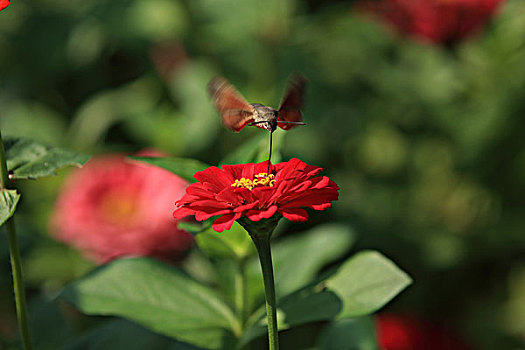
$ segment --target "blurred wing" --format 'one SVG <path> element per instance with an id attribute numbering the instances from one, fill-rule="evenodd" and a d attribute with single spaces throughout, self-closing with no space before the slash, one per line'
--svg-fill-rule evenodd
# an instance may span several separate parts
<path id="1" fill-rule="evenodd" d="M 236 90 L 227 80 L 221 77 L 216 77 L 212 79 L 208 85 L 209 92 L 212 97 L 214 105 L 221 115 L 222 123 L 229 129 L 238 132 L 249 123 L 253 122 L 253 118 L 255 111 L 251 105 Z"/>
<path id="2" fill-rule="evenodd" d="M 300 110 L 302 106 L 303 99 L 306 83 L 306 79 L 300 75 L 295 75 L 290 81 L 278 111 L 278 126 L 285 130 L 287 130 L 297 125 L 291 124 L 279 123 L 279 121 L 298 122 L 302 121 L 302 114 Z"/>

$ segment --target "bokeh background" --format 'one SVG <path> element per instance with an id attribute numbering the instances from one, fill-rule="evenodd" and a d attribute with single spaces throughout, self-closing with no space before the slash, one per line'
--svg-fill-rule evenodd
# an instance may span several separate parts
<path id="1" fill-rule="evenodd" d="M 452 31 L 441 39 L 405 29 L 397 30 L 354 1 L 235 0 L 16 0 L 0 14 L 0 128 L 4 135 L 22 136 L 81 152 L 99 154 L 155 149 L 175 157 L 192 157 L 214 165 L 241 144 L 261 135 L 263 131 L 252 127 L 235 134 L 223 128 L 206 92 L 207 82 L 218 73 L 228 78 L 248 100 L 277 107 L 290 73 L 301 72 L 309 79 L 304 111 L 306 126 L 275 134 L 282 159 L 296 157 L 323 168 L 341 187 L 340 200 L 328 212 L 312 213 L 309 223 L 287 225 L 287 235 L 329 220 L 349 224 L 358 238 L 350 254 L 365 247 L 380 250 L 411 275 L 416 282 L 382 311 L 417 318 L 445 328 L 475 349 L 525 349 L 525 52 L 525 1 L 515 0 L 504 1 L 471 32 Z M 23 195 L 18 216 L 31 311 L 47 325 L 58 311 L 41 300 L 52 295 L 64 284 L 94 266 L 74 249 L 52 239 L 48 233 L 48 218 L 68 170 L 63 170 L 55 177 L 17 184 Z M 0 241 L 0 347 L 13 339 L 16 330 L 7 249 L 3 233 Z M 70 320 L 61 336 L 75 337 L 94 320 Z M 428 13 L 412 12 L 426 22 Z M 452 25 L 444 20 L 436 20 L 434 26 Z M 477 3 L 457 0 L 445 3 Z"/>

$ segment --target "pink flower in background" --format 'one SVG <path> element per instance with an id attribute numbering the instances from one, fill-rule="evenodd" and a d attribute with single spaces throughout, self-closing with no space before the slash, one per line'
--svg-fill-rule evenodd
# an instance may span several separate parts
<path id="1" fill-rule="evenodd" d="M 58 239 L 83 251 L 89 257 L 98 262 L 106 262 L 121 256 L 149 256 L 165 259 L 177 258 L 192 245 L 193 239 L 191 235 L 177 228 L 177 222 L 173 220 L 172 214 L 175 200 L 183 196 L 188 183 L 179 177 L 165 170 L 152 166 L 128 160 L 122 155 L 109 155 L 92 158 L 83 168 L 75 170 L 66 181 L 57 201 L 51 220 L 51 232 Z"/>
<path id="2" fill-rule="evenodd" d="M 4 9 L 8 6 L 10 5 L 10 1 L 8 0 L 0 0 L 0 11 Z"/>
<path id="3" fill-rule="evenodd" d="M 495 13 L 505 0 L 380 0 L 376 1 L 362 0 L 358 2 L 358 7 L 363 9 L 380 17 L 401 32 L 432 43 L 451 43 L 465 38 L 480 31 L 486 23 Z"/>

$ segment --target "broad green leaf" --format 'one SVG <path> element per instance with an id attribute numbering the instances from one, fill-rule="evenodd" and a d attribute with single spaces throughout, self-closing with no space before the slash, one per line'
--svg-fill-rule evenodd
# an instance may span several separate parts
<path id="1" fill-rule="evenodd" d="M 276 279 L 278 286 L 278 297 L 289 294 L 301 288 L 314 279 L 322 268 L 329 263 L 340 258 L 349 250 L 355 239 L 355 235 L 349 226 L 341 224 L 324 224 L 315 227 L 305 233 L 297 235 L 276 244 L 272 249 L 275 268 Z"/>
<path id="2" fill-rule="evenodd" d="M 391 261 L 379 253 L 374 251 L 364 251 L 357 254 L 341 266 L 337 273 L 328 279 L 325 284 L 328 289 L 335 292 L 339 296 L 343 302 L 343 309 L 338 318 L 356 317 L 369 314 L 375 312 L 387 303 L 405 288 L 412 282 L 411 278 Z"/>
<path id="3" fill-rule="evenodd" d="M 233 337 L 232 333 L 238 332 L 237 322 L 228 306 L 223 303 L 213 291 L 190 278 L 182 272 L 154 260 L 145 258 L 133 258 L 119 260 L 99 268 L 92 273 L 68 286 L 61 292 L 60 297 L 74 305 L 88 315 L 117 315 L 134 321 L 156 332 L 208 349 L 223 349 Z"/>
<path id="4" fill-rule="evenodd" d="M 311 322 L 334 320 L 342 309 L 342 302 L 336 294 L 331 291 L 325 290 L 321 290 L 315 285 L 313 285 L 282 298 L 278 302 L 278 309 L 277 313 L 278 327 L 280 331 Z M 248 321 L 249 326 L 240 341 L 240 345 L 243 346 L 252 340 L 265 334 L 267 328 L 264 308 L 262 306 L 252 315 Z"/>
<path id="5" fill-rule="evenodd" d="M 89 159 L 89 156 L 72 152 L 58 147 L 44 145 L 34 141 L 27 139 L 7 137 L 4 141 L 8 168 L 14 179 L 34 179 L 45 176 L 54 175 L 56 170 L 62 167 L 70 165 L 81 166 Z"/>
<path id="6" fill-rule="evenodd" d="M 195 350 L 202 349 L 193 346 L 175 341 L 169 338 L 152 332 L 132 322 L 121 319 L 117 319 L 106 322 L 100 326 L 90 330 L 85 334 L 64 347 L 64 350 L 82 350 L 86 349 L 95 350 L 104 350 L 108 349 L 115 350 L 134 350 L 153 349 L 176 350 Z"/>
<path id="7" fill-rule="evenodd" d="M 349 250 L 356 236 L 349 226 L 340 224 L 326 224 L 317 226 L 306 232 L 273 243 L 272 251 L 276 283 L 276 293 L 278 297 L 289 294 L 311 282 L 325 265 L 343 256 Z M 255 258 L 248 267 L 251 299 L 253 303 L 262 300 L 264 292 L 259 261 Z"/>
<path id="8" fill-rule="evenodd" d="M 185 179 L 190 182 L 196 182 L 193 176 L 196 172 L 203 170 L 209 167 L 209 165 L 194 159 L 180 158 L 171 158 L 149 157 L 129 156 L 128 158 L 140 161 L 160 167 L 169 171 Z"/>
<path id="9" fill-rule="evenodd" d="M 331 320 L 368 315 L 374 312 L 383 306 L 411 283 L 410 277 L 389 260 L 376 251 L 364 251 L 357 254 L 342 264 L 336 272 L 324 280 L 310 285 L 278 300 L 278 317 L 279 329 L 283 330 L 309 322 Z M 252 325 L 242 337 L 241 344 L 245 344 L 256 337 L 264 334 L 264 312 L 262 308 L 252 315 L 249 322 Z"/>
<path id="10" fill-rule="evenodd" d="M 243 259 L 251 255 L 255 252 L 254 246 L 248 234 L 241 225 L 235 222 L 230 230 L 218 233 L 210 229 L 196 236 L 196 241 L 200 249 L 208 255 L 208 256 L 216 258 L 232 258 Z"/>
<path id="11" fill-rule="evenodd" d="M 375 325 L 372 317 L 361 317 L 357 318 L 343 319 L 333 322 L 325 327 L 318 338 L 318 345 L 316 349 L 321 350 L 377 350 L 378 348 L 375 333 Z"/>
<path id="12" fill-rule="evenodd" d="M 15 190 L 10 190 L 4 189 L 0 191 L 0 227 L 14 214 L 17 204 L 19 200 L 20 196 Z"/>

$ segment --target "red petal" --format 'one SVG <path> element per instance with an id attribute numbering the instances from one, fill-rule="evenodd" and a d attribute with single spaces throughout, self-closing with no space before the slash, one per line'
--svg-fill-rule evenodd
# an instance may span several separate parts
<path id="1" fill-rule="evenodd" d="M 6 0 L 0 0 L 0 11 L 4 9 L 5 8 L 10 5 L 10 1 Z"/>
<path id="2" fill-rule="evenodd" d="M 222 168 L 231 175 L 234 179 L 238 179 L 242 178 L 242 173 L 244 166 L 241 164 L 237 164 L 239 165 L 223 165 Z"/>
<path id="3" fill-rule="evenodd" d="M 216 199 L 219 201 L 230 203 L 234 205 L 234 206 L 241 205 L 243 200 L 243 197 L 237 193 L 236 194 L 235 188 L 230 186 L 230 187 L 226 188 L 217 195 L 216 194 Z"/>
<path id="4" fill-rule="evenodd" d="M 268 171 L 268 161 L 265 161 L 255 164 L 254 170 L 254 174 L 263 173 L 267 173 Z M 271 169 L 270 170 L 271 172 Z"/>
<path id="5" fill-rule="evenodd" d="M 252 193 L 254 197 L 258 199 L 258 203 L 259 202 L 261 207 L 268 207 L 271 202 L 273 201 L 274 195 L 276 188 L 274 187 L 257 187 L 253 189 Z"/>
<path id="6" fill-rule="evenodd" d="M 213 193 L 211 193 L 204 188 L 203 187 L 200 183 L 194 183 L 187 188 L 186 191 L 187 194 L 192 195 L 198 197 L 209 198 L 213 198 Z"/>
<path id="7" fill-rule="evenodd" d="M 303 222 L 308 220 L 308 215 L 306 211 L 306 210 L 299 208 L 291 208 L 283 209 L 279 208 L 279 212 L 287 219 L 291 221 Z"/>
<path id="8" fill-rule="evenodd" d="M 184 207 L 183 207 L 176 209 L 173 213 L 173 217 L 176 219 L 181 219 L 187 216 L 196 214 L 195 213 L 195 211 L 191 209 Z"/>
<path id="9" fill-rule="evenodd" d="M 248 179 L 253 179 L 254 175 L 255 164 L 251 163 L 245 164 L 242 171 L 242 177 Z"/>
<path id="10" fill-rule="evenodd" d="M 228 203 L 220 201 L 214 200 L 197 200 L 199 201 L 194 201 L 191 203 L 191 207 L 195 207 L 199 206 L 200 207 L 217 208 L 222 209 L 231 207 Z"/>
<path id="11" fill-rule="evenodd" d="M 248 210 L 252 209 L 260 203 L 256 201 L 255 202 L 244 205 L 242 205 L 234 209 L 234 212 L 237 213 L 241 213 Z"/>
<path id="12" fill-rule="evenodd" d="M 208 183 L 212 184 L 221 189 L 232 184 L 234 181 L 232 175 L 223 170 L 216 167 L 211 167 L 204 170 L 197 172 L 193 177 L 202 183 Z"/>
<path id="13" fill-rule="evenodd" d="M 332 206 L 331 203 L 325 203 L 323 204 L 315 205 L 311 205 L 311 207 L 312 209 L 321 211 L 331 207 Z"/>
<path id="14" fill-rule="evenodd" d="M 219 215 L 229 214 L 233 211 L 230 209 L 223 209 L 225 210 L 221 210 L 210 212 L 200 211 L 196 211 L 195 215 L 195 219 L 198 221 L 203 221 L 208 219 L 211 217 Z"/>
<path id="15" fill-rule="evenodd" d="M 274 205 L 265 210 L 250 210 L 246 215 L 250 220 L 254 221 L 258 221 L 262 219 L 267 219 L 271 217 L 276 213 L 278 209 L 276 205 Z"/>
<path id="16" fill-rule="evenodd" d="M 217 219 L 213 222 L 212 228 L 217 232 L 221 232 L 225 230 L 229 230 L 233 224 L 235 220 L 239 218 L 241 214 L 229 214 L 221 217 Z"/>
<path id="17" fill-rule="evenodd" d="M 312 190 L 310 191 L 292 195 L 282 201 L 280 205 L 281 208 L 300 207 L 312 207 L 315 205 L 320 205 L 334 201 L 338 199 L 338 195 L 337 191 L 333 190 Z"/>

